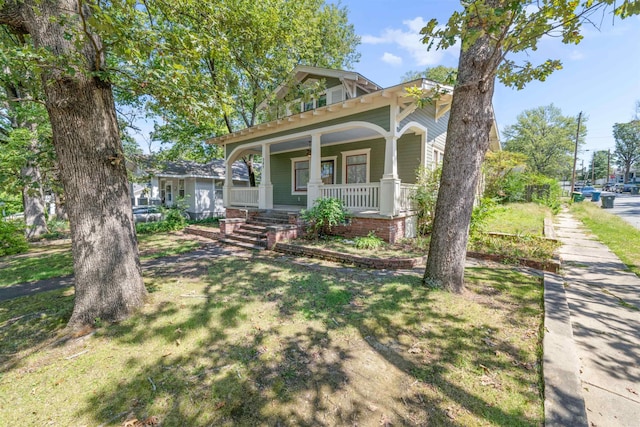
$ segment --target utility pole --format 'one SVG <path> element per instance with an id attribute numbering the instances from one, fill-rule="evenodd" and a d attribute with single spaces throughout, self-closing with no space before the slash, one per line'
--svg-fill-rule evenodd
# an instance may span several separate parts
<path id="1" fill-rule="evenodd" d="M 610 149 L 608 149 L 608 153 L 607 170 L 607 179 L 606 184 L 609 184 L 610 180 L 610 158 L 611 156 Z"/>
<path id="2" fill-rule="evenodd" d="M 574 156 L 572 173 L 571 186 L 571 193 L 573 193 L 575 186 L 575 179 L 577 159 L 578 146 L 580 129 L 581 120 L 582 112 L 580 112 L 578 118 L 578 122 L 576 135 L 575 142 Z"/>
<path id="3" fill-rule="evenodd" d="M 592 164 L 591 166 L 592 170 L 592 174 L 591 185 L 594 186 L 595 186 L 595 157 L 596 151 L 593 152 L 592 160 Z"/>

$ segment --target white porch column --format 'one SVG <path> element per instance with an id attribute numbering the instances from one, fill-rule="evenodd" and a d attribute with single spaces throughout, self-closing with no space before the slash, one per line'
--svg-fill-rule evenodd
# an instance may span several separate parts
<path id="1" fill-rule="evenodd" d="M 385 152 L 384 174 L 380 182 L 380 214 L 388 216 L 396 216 L 399 212 L 400 180 L 397 171 L 397 136 L 386 137 Z"/>
<path id="2" fill-rule="evenodd" d="M 320 196 L 320 186 L 322 186 L 321 171 L 321 133 L 312 134 L 311 145 L 311 155 L 309 167 L 309 181 L 307 185 L 307 208 L 311 208 L 315 202 Z"/>
<path id="3" fill-rule="evenodd" d="M 225 178 L 223 186 L 223 206 L 226 208 L 230 207 L 231 205 L 230 193 L 233 186 L 232 175 L 233 177 L 232 170 L 232 163 L 229 158 L 226 157 L 226 144 L 225 146 Z"/>
<path id="4" fill-rule="evenodd" d="M 270 180 L 270 145 L 266 144 L 262 144 L 262 155 L 263 161 L 261 177 L 258 196 L 258 207 L 261 209 L 273 209 L 273 187 Z"/>

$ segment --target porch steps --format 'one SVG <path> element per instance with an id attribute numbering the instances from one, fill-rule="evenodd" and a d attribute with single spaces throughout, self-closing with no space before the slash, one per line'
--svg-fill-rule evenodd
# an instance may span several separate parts
<path id="1" fill-rule="evenodd" d="M 250 220 L 249 220 L 232 233 L 219 240 L 220 242 L 252 250 L 262 250 L 266 249 L 267 243 L 267 232 L 266 227 L 279 224 L 288 224 L 290 215 L 286 212 L 265 210 L 260 212 Z"/>

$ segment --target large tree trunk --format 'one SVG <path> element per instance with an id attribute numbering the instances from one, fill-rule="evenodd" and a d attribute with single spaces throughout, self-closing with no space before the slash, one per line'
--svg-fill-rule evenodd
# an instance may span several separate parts
<path id="1" fill-rule="evenodd" d="M 464 288 L 464 270 L 469 227 L 477 185 L 481 172 L 481 166 L 489 146 L 489 134 L 494 121 L 492 102 L 495 78 L 493 72 L 486 70 L 495 70 L 499 56 L 491 46 L 489 37 L 483 35 L 469 48 L 460 52 L 457 84 L 454 90 L 446 141 L 446 146 L 439 192 L 436 205 L 435 218 L 423 284 L 432 287 L 442 287 L 452 292 L 461 293 Z"/>
<path id="2" fill-rule="evenodd" d="M 0 22 L 7 23 L 17 30 L 24 30 L 30 34 L 36 46 L 63 57 L 81 56 L 84 62 L 74 73 L 52 67 L 43 73 L 42 79 L 53 132 L 53 137 L 70 220 L 75 277 L 75 307 L 69 323 L 70 328 L 92 324 L 98 318 L 105 321 L 117 321 L 127 317 L 144 302 L 146 291 L 142 280 L 122 146 L 119 136 L 114 102 L 110 85 L 91 73 L 99 70 L 104 62 L 100 40 L 96 35 L 84 32 L 77 2 L 72 0 L 27 0 L 23 2 L 7 1 L 0 13 Z M 77 34 L 78 40 L 68 34 Z M 69 65 L 74 66 L 73 60 L 68 60 Z"/>
<path id="3" fill-rule="evenodd" d="M 27 239 L 36 239 L 48 232 L 45 209 L 44 197 L 40 169 L 38 165 L 29 163 L 21 171 L 22 178 L 32 184 L 27 184 L 23 186 L 22 192 L 26 229 L 25 231 Z"/>

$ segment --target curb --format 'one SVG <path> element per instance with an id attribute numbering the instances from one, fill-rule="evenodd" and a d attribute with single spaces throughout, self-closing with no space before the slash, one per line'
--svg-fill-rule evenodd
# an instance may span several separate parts
<path id="1" fill-rule="evenodd" d="M 579 375 L 579 362 L 573 338 L 569 308 L 564 287 L 564 281 L 562 277 L 554 274 L 544 274 L 544 315 L 543 361 L 545 426 L 561 427 L 572 426 L 588 426 L 586 407 L 582 394 L 581 381 Z"/>

